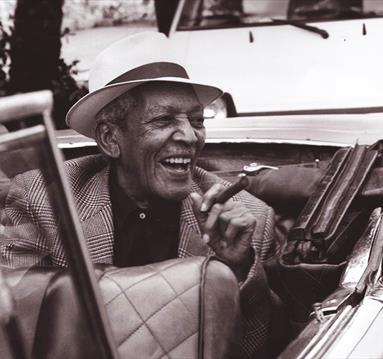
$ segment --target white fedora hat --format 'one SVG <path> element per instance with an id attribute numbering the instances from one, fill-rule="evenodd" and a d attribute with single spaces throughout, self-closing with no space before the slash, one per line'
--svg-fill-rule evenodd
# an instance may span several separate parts
<path id="1" fill-rule="evenodd" d="M 109 103 L 127 91 L 143 83 L 151 81 L 162 81 L 176 83 L 184 83 L 192 85 L 197 96 L 202 106 L 206 106 L 221 95 L 222 91 L 215 87 L 190 81 L 186 71 L 172 55 L 170 43 L 166 36 L 157 32 L 141 32 L 125 38 L 111 45 L 98 55 L 90 71 L 89 80 L 89 93 L 72 106 L 66 117 L 67 125 L 85 136 L 94 138 L 95 122 L 95 117 L 98 112 Z"/>

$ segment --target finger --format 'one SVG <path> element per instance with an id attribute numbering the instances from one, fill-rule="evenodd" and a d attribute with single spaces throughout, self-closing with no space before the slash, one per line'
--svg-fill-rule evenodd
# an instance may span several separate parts
<path id="1" fill-rule="evenodd" d="M 243 219 L 239 218 L 233 218 L 235 219 L 231 219 L 227 226 L 223 236 L 227 246 L 231 246 L 234 242 L 239 232 L 242 230 L 243 226 Z"/>
<path id="2" fill-rule="evenodd" d="M 195 192 L 192 192 L 190 195 L 192 202 L 193 210 L 195 210 L 195 212 L 199 212 L 199 208 L 201 207 L 202 201 L 203 200 L 201 195 Z"/>
<path id="3" fill-rule="evenodd" d="M 192 200 L 192 205 L 193 211 L 198 223 L 200 229 L 202 232 L 203 226 L 204 222 L 205 223 L 207 216 L 205 213 L 201 213 L 200 210 L 200 209 L 202 202 L 202 196 L 199 194 L 195 192 L 194 192 L 190 194 L 190 196 Z"/>
<path id="4" fill-rule="evenodd" d="M 205 242 L 209 244 L 215 251 L 220 247 L 224 247 L 225 243 L 220 239 L 223 239 L 226 228 L 231 219 L 235 217 L 240 217 L 245 214 L 249 210 L 245 207 L 231 200 L 222 205 L 218 203 L 214 205 L 209 213 L 209 215 L 204 227 L 204 233 L 206 234 L 203 238 Z"/>
<path id="5" fill-rule="evenodd" d="M 221 184 L 217 183 L 212 186 L 203 196 L 202 205 L 201 203 L 200 211 L 203 212 L 208 212 L 212 206 L 215 202 L 215 200 L 220 192 L 223 190 L 224 186 Z"/>
<path id="6" fill-rule="evenodd" d="M 240 234 L 247 231 L 252 233 L 254 229 L 255 225 L 255 219 L 253 215 L 249 213 L 246 213 L 240 217 L 233 217 L 229 222 L 224 233 L 224 238 L 228 246 L 235 244 L 239 240 L 245 239 L 249 241 L 251 236 L 240 236 Z"/>
<path id="7" fill-rule="evenodd" d="M 236 204 L 233 200 L 232 203 L 227 202 L 224 206 L 224 207 L 219 217 L 219 223 L 220 233 L 224 234 L 231 219 L 236 217 L 240 217 L 244 215 L 248 212 L 248 209 L 244 207 L 240 206 L 236 206 Z"/>
<path id="8" fill-rule="evenodd" d="M 210 243 L 208 244 L 213 245 L 215 244 L 211 242 L 211 238 L 213 238 L 217 236 L 213 236 L 218 220 L 219 216 L 222 211 L 223 207 L 223 205 L 219 204 L 214 204 L 212 208 L 211 208 L 209 212 L 205 223 L 203 227 L 203 239 L 205 243 Z"/>

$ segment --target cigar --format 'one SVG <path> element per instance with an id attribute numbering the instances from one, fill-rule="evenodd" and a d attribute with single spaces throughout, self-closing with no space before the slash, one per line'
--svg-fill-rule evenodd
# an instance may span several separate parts
<path id="1" fill-rule="evenodd" d="M 244 174 L 239 175 L 239 179 L 230 186 L 224 189 L 216 198 L 214 202 L 217 203 L 222 204 L 238 193 L 246 188 L 250 183 L 249 178 Z"/>
<path id="2" fill-rule="evenodd" d="M 232 184 L 228 187 L 225 188 L 214 200 L 212 204 L 213 205 L 218 203 L 219 204 L 223 204 L 227 201 L 232 197 L 249 186 L 250 182 L 250 181 L 246 174 L 242 173 L 241 175 L 240 173 L 238 180 Z M 204 243 L 209 244 L 210 239 L 209 234 L 205 233 L 204 233 L 202 238 L 204 242 Z M 202 212 L 207 212 L 202 210 L 203 204 L 200 210 Z"/>

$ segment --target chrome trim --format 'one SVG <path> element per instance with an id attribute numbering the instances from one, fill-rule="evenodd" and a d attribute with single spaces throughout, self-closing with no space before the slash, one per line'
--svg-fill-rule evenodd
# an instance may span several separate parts
<path id="1" fill-rule="evenodd" d="M 328 142 L 312 140 L 297 140 L 269 139 L 263 139 L 241 138 L 221 138 L 217 139 L 213 138 L 207 138 L 205 143 L 222 144 L 229 144 L 233 143 L 246 144 L 246 143 L 251 144 L 281 144 L 304 145 L 316 146 L 337 147 L 343 147 L 350 146 L 350 143 L 332 142 Z"/>
<path id="2" fill-rule="evenodd" d="M 366 298 L 370 298 L 381 302 L 383 303 L 383 279 L 381 276 L 382 273 L 379 273 L 380 275 L 374 286 L 373 286 L 367 291 Z"/>
<path id="3" fill-rule="evenodd" d="M 356 244 L 348 261 L 348 264 L 341 278 L 339 286 L 345 288 L 350 288 L 354 289 L 366 267 L 367 267 L 374 240 L 377 233 L 377 231 L 382 220 L 382 212 L 381 208 L 376 208 L 371 215 L 366 229 L 360 240 Z"/>
<path id="4" fill-rule="evenodd" d="M 337 108 L 315 109 L 317 108 L 305 109 L 293 110 L 267 111 L 257 112 L 255 111 L 238 113 L 238 115 L 243 116 L 274 116 L 279 115 L 304 115 L 327 114 L 358 114 L 379 113 L 383 112 L 383 106 L 370 106 L 368 107 L 363 107 L 341 108 Z"/>
<path id="5" fill-rule="evenodd" d="M 264 169 L 278 170 L 279 168 L 274 166 L 264 165 L 257 163 L 250 163 L 249 165 L 245 165 L 243 168 L 244 175 L 245 174 L 249 176 L 253 176 L 257 174 L 259 172 Z"/>
<path id="6" fill-rule="evenodd" d="M 381 245 L 376 241 L 383 241 L 382 228 L 382 220 L 383 214 L 381 208 L 376 208 L 371 215 L 366 230 L 356 244 L 340 281 L 339 288 L 323 302 L 315 307 L 311 317 L 320 323 L 320 328 L 296 358 L 304 359 L 329 358 L 346 358 L 354 349 L 359 341 L 368 331 L 369 327 L 383 310 L 383 290 L 382 265 L 368 277 L 366 293 L 361 293 L 357 295 L 355 291 L 368 266 L 370 259 L 376 259 L 375 255 L 371 257 L 373 251 L 377 244 Z M 380 262 L 382 262 L 383 253 L 380 253 Z"/>
<path id="7" fill-rule="evenodd" d="M 347 305 L 344 309 L 331 318 L 326 322 L 323 325 L 318 332 L 312 339 L 304 349 L 297 357 L 297 359 L 316 359 L 321 357 L 334 341 L 342 328 L 349 323 L 355 310 L 351 305 Z"/>
<path id="8" fill-rule="evenodd" d="M 73 148 L 92 147 L 97 147 L 97 145 L 95 141 L 83 141 L 79 142 L 74 142 L 62 143 L 58 143 L 58 148 L 63 149 L 69 148 Z"/>
<path id="9" fill-rule="evenodd" d="M 381 316 L 383 309 L 382 303 L 371 298 L 365 298 L 352 314 L 352 319 L 344 330 L 335 337 L 330 346 L 327 346 L 326 350 L 322 357 L 330 359 L 333 358 L 346 358 L 350 357 L 355 358 L 352 354 L 360 342 L 369 330 L 370 330 L 371 326 L 379 316 Z M 370 351 L 370 355 L 364 357 L 374 358 L 375 357 Z"/>

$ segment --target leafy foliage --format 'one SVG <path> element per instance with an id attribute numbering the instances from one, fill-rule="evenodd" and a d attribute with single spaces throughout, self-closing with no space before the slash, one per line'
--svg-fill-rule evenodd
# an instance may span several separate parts
<path id="1" fill-rule="evenodd" d="M 53 81 L 52 85 L 52 89 L 54 96 L 55 103 L 54 105 L 53 116 L 57 129 L 66 128 L 65 121 L 65 116 L 70 107 L 88 92 L 87 88 L 83 85 L 78 85 L 73 76 L 77 74 L 77 70 L 76 65 L 78 64 L 78 60 L 73 61 L 70 65 L 66 64 L 64 60 L 60 57 L 58 68 L 58 79 Z"/>
<path id="2" fill-rule="evenodd" d="M 7 30 L 1 21 L 0 23 L 0 96 L 5 96 L 7 93 L 7 85 L 9 81 L 9 74 L 10 58 L 9 54 L 10 48 L 10 40 L 11 36 L 10 33 L 12 29 Z"/>
<path id="3" fill-rule="evenodd" d="M 65 116 L 70 107 L 88 92 L 86 86 L 77 83 L 74 77 L 77 73 L 77 67 L 78 61 L 74 61 L 68 65 L 61 57 L 58 62 L 58 77 L 52 81 L 50 90 L 52 90 L 54 97 L 53 119 L 58 129 L 66 127 L 65 122 Z M 6 28 L 0 21 L 0 96 L 6 96 L 10 94 L 9 86 L 10 82 L 9 71 L 11 64 L 10 52 L 12 39 L 13 28 Z"/>

